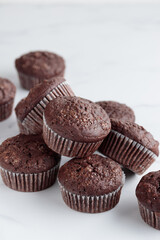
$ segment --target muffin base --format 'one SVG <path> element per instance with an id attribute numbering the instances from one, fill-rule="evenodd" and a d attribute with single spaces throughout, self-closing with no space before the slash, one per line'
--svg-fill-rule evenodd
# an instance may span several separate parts
<path id="1" fill-rule="evenodd" d="M 149 225 L 156 229 L 160 230 L 160 212 L 155 212 L 150 210 L 143 205 L 138 201 L 140 213 L 143 220 Z"/>
<path id="2" fill-rule="evenodd" d="M 13 107 L 14 99 L 12 99 L 8 102 L 0 105 L 0 121 L 2 121 L 6 119 L 11 115 Z"/>
<path id="3" fill-rule="evenodd" d="M 24 192 L 34 192 L 43 190 L 53 185 L 57 177 L 58 172 L 60 163 L 59 163 L 51 169 L 47 171 L 40 173 L 24 174 L 26 173 L 15 173 L 7 170 L 1 167 L 1 170 L 0 168 L 2 178 L 5 185 L 14 190 Z"/>
<path id="4" fill-rule="evenodd" d="M 101 144 L 103 140 L 101 140 L 97 142 L 89 142 L 91 143 L 73 141 L 69 139 L 61 137 L 61 136 L 56 133 L 50 128 L 49 128 L 47 124 L 44 115 L 43 118 L 43 137 L 45 142 L 49 148 L 58 153 L 64 156 L 73 157 L 85 157 L 93 154 L 98 148 Z"/>
<path id="5" fill-rule="evenodd" d="M 98 196 L 86 196 L 75 194 L 72 193 L 68 191 L 61 185 L 59 181 L 58 181 L 63 199 L 67 206 L 68 206 L 72 209 L 80 212 L 89 213 L 98 213 L 102 212 L 107 211 L 113 208 L 118 204 L 120 197 L 122 188 L 124 184 L 125 178 L 124 174 L 123 177 L 123 184 L 116 190 L 108 194 L 106 194 Z"/>
<path id="6" fill-rule="evenodd" d="M 123 166 L 138 174 L 143 174 L 150 166 L 155 160 L 157 156 L 151 151 L 146 148 L 142 145 L 135 141 L 113 130 L 109 133 L 109 134 L 104 140 L 100 147 L 99 146 L 99 151 L 103 154 L 111 158 L 116 161 Z"/>
<path id="7" fill-rule="evenodd" d="M 74 96 L 74 94 L 72 90 L 69 85 L 65 82 L 64 82 L 60 84 L 44 97 L 30 112 L 25 118 L 22 122 L 18 121 L 19 129 L 20 127 L 20 132 L 27 135 L 30 134 L 38 134 L 42 132 L 43 124 L 43 115 L 44 109 L 45 109 L 47 104 L 55 98 L 59 96 Z"/>
<path id="8" fill-rule="evenodd" d="M 24 89 L 29 90 L 38 84 L 42 82 L 43 82 L 43 80 L 35 77 L 29 76 L 25 74 L 18 71 L 18 74 L 21 85 Z M 55 76 L 56 77 L 62 77 L 64 76 L 64 72 L 63 70 L 60 74 Z"/>

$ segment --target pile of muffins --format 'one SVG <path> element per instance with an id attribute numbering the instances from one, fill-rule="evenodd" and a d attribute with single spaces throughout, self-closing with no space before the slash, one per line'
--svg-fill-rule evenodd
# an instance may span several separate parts
<path id="1" fill-rule="evenodd" d="M 159 154 L 158 143 L 149 132 L 142 127 L 135 123 L 135 116 L 133 110 L 125 104 L 111 101 L 94 102 L 76 96 L 67 82 L 64 78 L 65 64 L 63 58 L 54 53 L 38 51 L 25 54 L 16 60 L 16 67 L 22 87 L 29 90 L 27 97 L 21 100 L 17 105 L 15 109 L 18 125 L 20 130 L 20 134 L 4 141 L 0 147 L 0 159 L 1 175 L 4 182 L 7 186 L 15 190 L 26 192 L 31 192 L 43 190 L 53 185 L 58 176 L 58 181 L 64 202 L 71 208 L 78 211 L 89 213 L 94 213 L 103 212 L 111 209 L 118 204 L 120 197 L 122 188 L 125 182 L 125 176 L 122 169 L 126 168 L 137 174 L 143 174 L 155 160 Z M 149 173 L 142 178 L 136 189 L 140 212 L 143 219 L 151 226 L 160 230 L 160 171 Z M 7 119 L 11 115 L 16 91 L 15 86 L 9 80 L 0 78 L 0 121 Z M 67 156 L 72 158 L 59 169 L 61 156 Z M 98 151 L 104 155 L 93 154 Z"/>

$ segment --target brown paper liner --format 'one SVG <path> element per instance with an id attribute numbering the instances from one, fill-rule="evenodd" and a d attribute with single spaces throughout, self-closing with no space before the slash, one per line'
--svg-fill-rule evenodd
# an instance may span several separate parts
<path id="1" fill-rule="evenodd" d="M 150 210 L 144 206 L 138 201 L 140 213 L 143 220 L 148 224 L 154 228 L 158 229 L 159 231 L 160 229 L 160 212 L 155 212 Z"/>
<path id="2" fill-rule="evenodd" d="M 125 178 L 125 176 L 123 176 L 123 184 L 116 190 L 108 194 L 106 194 L 98 196 L 84 196 L 76 194 L 74 194 L 68 191 L 61 185 L 59 181 L 58 181 L 61 191 L 62 197 L 67 206 L 68 206 L 72 209 L 80 212 L 91 213 L 98 213 L 102 212 L 107 211 L 113 208 L 118 204 L 120 197 L 122 188 L 124 184 Z"/>
<path id="3" fill-rule="evenodd" d="M 25 134 L 26 135 L 33 134 L 28 130 L 30 129 L 25 128 L 22 124 L 22 122 L 17 119 L 18 126 L 21 134 Z"/>
<path id="4" fill-rule="evenodd" d="M 44 80 L 35 77 L 29 76 L 23 73 L 19 72 L 18 73 L 21 85 L 24 89 L 29 90 L 35 86 L 43 81 Z M 63 77 L 64 75 L 64 71 L 63 71 L 58 75 L 55 77 Z"/>
<path id="5" fill-rule="evenodd" d="M 49 93 L 35 106 L 33 110 L 30 111 L 30 112 L 25 118 L 22 122 L 18 121 L 19 129 L 20 127 L 20 132 L 27 135 L 28 134 L 38 134 L 42 132 L 43 124 L 43 115 L 44 109 L 45 109 L 47 104 L 55 98 L 59 96 L 74 96 L 74 94 L 69 85 L 65 82 L 64 82 L 60 84 Z"/>
<path id="6" fill-rule="evenodd" d="M 155 160 L 156 159 L 156 155 L 151 151 L 146 148 L 142 145 L 135 141 L 130 139 L 127 137 L 113 130 L 109 133 L 109 134 L 104 140 L 99 148 L 99 151 L 103 154 L 111 158 L 116 161 L 123 166 L 138 174 L 143 174 L 150 166 Z"/>
<path id="7" fill-rule="evenodd" d="M 98 148 L 102 142 L 104 140 L 97 141 L 99 142 L 94 142 L 90 143 L 73 141 L 69 139 L 65 138 L 62 137 L 49 128 L 46 122 L 45 117 L 43 117 L 43 137 L 45 142 L 48 146 L 49 148 L 58 153 L 64 156 L 73 157 L 84 157 L 92 155 Z"/>
<path id="8" fill-rule="evenodd" d="M 23 192 L 34 192 L 43 190 L 53 185 L 57 177 L 59 166 L 59 162 L 56 166 L 49 170 L 45 172 L 39 173 L 26 174 L 24 173 L 15 173 L 7 170 L 3 168 L 1 168 L 1 174 L 3 181 L 5 184 L 5 185 L 14 190 L 20 191 Z"/>
<path id="9" fill-rule="evenodd" d="M 0 121 L 2 121 L 6 119 L 11 115 L 13 107 L 14 99 L 12 99 L 6 103 L 0 105 Z"/>

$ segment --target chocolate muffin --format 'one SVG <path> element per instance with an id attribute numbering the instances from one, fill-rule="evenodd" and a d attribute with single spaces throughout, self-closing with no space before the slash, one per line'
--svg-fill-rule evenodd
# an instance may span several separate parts
<path id="1" fill-rule="evenodd" d="M 99 104 L 106 112 L 107 112 L 108 116 L 112 119 L 118 120 L 126 122 L 126 121 L 135 122 L 135 115 L 132 109 L 125 104 L 123 104 L 113 101 L 100 101 L 95 103 Z"/>
<path id="2" fill-rule="evenodd" d="M 6 119 L 11 115 L 13 107 L 14 100 L 16 92 L 16 88 L 14 84 L 7 79 L 1 78 L 0 79 L 0 121 L 2 121 Z"/>
<path id="3" fill-rule="evenodd" d="M 1 175 L 4 182 L 7 186 L 15 190 L 26 192 L 30 192 L 39 191 L 49 187 L 54 183 L 56 179 L 60 161 L 60 155 L 50 150 L 45 144 L 41 135 L 28 135 L 28 136 L 20 134 L 14 137 L 8 139 L 3 142 L 0 146 L 0 159 Z"/>
<path id="4" fill-rule="evenodd" d="M 52 78 L 53 77 L 62 77 L 64 76 L 65 64 L 64 59 L 58 55 L 57 54 L 45 51 L 34 51 L 36 52 L 31 52 L 24 55 L 17 59 L 16 58 L 15 64 L 19 77 L 22 87 L 28 90 L 29 90 L 37 84 L 42 82 L 43 80 Z"/>
<path id="5" fill-rule="evenodd" d="M 111 120 L 112 129 L 108 136 L 104 140 L 99 149 L 100 152 L 116 161 L 126 168 L 127 168 L 136 173 L 141 174 L 145 172 L 147 168 L 151 165 L 159 154 L 159 148 L 158 150 L 159 143 L 153 137 L 150 133 L 146 131 L 143 127 L 131 122 L 123 122 L 116 120 Z"/>
<path id="6" fill-rule="evenodd" d="M 26 98 L 21 100 L 16 107 L 15 110 L 20 130 L 21 133 L 26 134 L 38 134 L 42 132 L 43 120 L 43 112 L 46 106 L 50 101 L 59 96 L 74 96 L 74 94 L 70 87 L 66 81 L 63 77 L 57 77 L 49 80 L 45 80 L 41 83 L 32 88 Z"/>
<path id="7" fill-rule="evenodd" d="M 151 226 L 159 230 L 160 230 L 160 171 L 154 171 L 156 172 L 151 172 L 142 177 L 136 189 L 136 194 L 138 201 L 140 213 L 144 221 Z"/>
<path id="8" fill-rule="evenodd" d="M 86 99 L 78 97 L 59 97 L 50 102 L 47 106 L 44 112 L 43 123 L 43 136 L 46 143 L 49 147 L 56 152 L 66 156 L 75 157 L 73 156 L 81 157 L 90 155 L 98 149 L 103 140 L 108 134 L 110 132 L 111 126 L 110 120 L 106 112 L 98 105 Z"/>
<path id="9" fill-rule="evenodd" d="M 59 171 L 58 177 L 58 181 L 60 186 L 63 199 L 66 204 L 71 208 L 80 212 L 95 213 L 101 212 L 109 210 L 115 206 L 119 201 L 120 196 L 122 187 L 124 183 L 124 175 L 122 171 L 120 166 L 115 162 L 108 158 L 103 157 L 97 154 L 84 158 L 79 159 L 75 158 L 71 160 L 62 166 Z"/>

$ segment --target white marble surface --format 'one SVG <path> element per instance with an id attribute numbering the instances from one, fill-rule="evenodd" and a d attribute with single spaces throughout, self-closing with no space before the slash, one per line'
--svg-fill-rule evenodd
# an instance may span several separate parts
<path id="1" fill-rule="evenodd" d="M 134 3 L 132 4 L 139 3 L 159 3 L 159 0 L 0 0 L 0 3 L 14 3 L 12 4 L 22 3 L 43 4 L 49 3 L 53 4 L 58 3 L 67 4 L 65 3 L 70 4 L 81 3 L 85 4 L 105 3 L 110 3 L 123 4 Z"/>
<path id="2" fill-rule="evenodd" d="M 156 4 L 114 5 L 36 5 L 5 5 L 0 5 L 0 76 L 9 78 L 16 84 L 17 92 L 15 104 L 28 93 L 21 89 L 14 66 L 14 59 L 20 55 L 31 50 L 44 49 L 60 53 L 66 60 L 67 66 L 66 77 L 77 95 L 93 100 L 111 99 L 126 103 L 134 109 L 137 122 L 153 133 L 156 139 L 160 139 L 160 40 L 160 5 Z M 33 193 L 24 193 L 16 192 L 6 187 L 0 178 L 0 240 L 17 239 L 66 239 L 75 240 L 84 239 L 131 239 L 159 239 L 159 232 L 146 225 L 140 218 L 135 193 L 135 189 L 140 177 L 133 175 L 127 178 L 122 194 L 119 205 L 109 212 L 93 215 L 76 212 L 70 209 L 63 203 L 57 183 L 52 187 L 41 192 Z M 14 112 L 8 120 L 0 123 L 0 142 L 19 133 Z M 160 163 L 158 159 L 148 171 L 159 169 Z M 67 160 L 63 157 L 62 164 Z"/>

